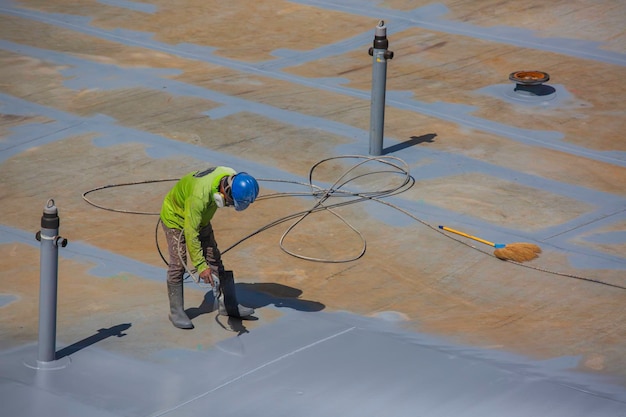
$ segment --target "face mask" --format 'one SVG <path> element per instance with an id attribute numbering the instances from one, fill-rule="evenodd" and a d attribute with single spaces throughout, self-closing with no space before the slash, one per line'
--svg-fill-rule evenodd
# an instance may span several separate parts
<path id="1" fill-rule="evenodd" d="M 225 198 L 223 194 L 219 193 L 214 193 L 213 196 L 213 198 L 218 208 L 222 208 L 226 206 Z"/>

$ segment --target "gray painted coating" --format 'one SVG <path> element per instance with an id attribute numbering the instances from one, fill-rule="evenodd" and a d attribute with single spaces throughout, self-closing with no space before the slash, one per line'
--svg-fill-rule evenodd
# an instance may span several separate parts
<path id="1" fill-rule="evenodd" d="M 165 269 L 153 266 L 97 248 L 79 241 L 74 241 L 60 252 L 61 258 L 70 259 L 82 263 L 94 265 L 88 272 L 97 277 L 105 277 L 120 276 L 124 274 L 132 274 L 147 279 L 162 281 L 165 274 Z M 33 246 L 39 248 L 39 243 L 34 238 L 32 233 L 25 232 L 6 226 L 0 225 L 0 244 L 4 244 L 16 242 Z"/>
<path id="2" fill-rule="evenodd" d="M 388 34 L 396 33 L 411 27 L 420 27 L 446 33 L 463 35 L 490 41 L 548 51 L 620 65 L 626 65 L 626 55 L 601 49 L 602 43 L 560 38 L 544 38 L 537 36 L 530 30 L 500 26 L 485 28 L 458 21 L 448 20 L 441 18 L 450 11 L 444 4 L 436 3 L 409 11 L 401 11 L 378 7 L 364 7 L 363 2 L 359 0 L 342 1 L 339 5 L 325 1 L 307 0 L 290 0 L 294 3 L 304 4 L 331 10 L 340 10 L 351 14 L 369 16 L 378 20 L 383 19 L 394 23 L 388 29 Z M 87 26 L 89 19 L 79 16 L 42 13 L 17 7 L 12 0 L 2 0 L 3 13 L 20 15 L 74 29 L 107 36 L 105 31 Z M 369 43 L 370 37 L 368 32 L 355 37 L 311 51 L 302 53 L 284 50 L 276 50 L 274 56 L 288 58 L 300 57 L 289 65 L 298 64 L 318 59 L 321 51 L 335 55 L 345 52 L 345 47 L 352 49 L 358 44 L 363 45 Z M 109 0 L 100 2 L 153 14 L 152 5 L 141 3 Z M 120 34 L 134 34 L 141 36 L 139 32 L 120 30 L 113 30 L 114 37 Z M 162 48 L 172 48 L 163 43 Z M 144 35 L 142 40 L 149 41 Z M 201 51 L 207 48 L 201 48 L 195 51 Z M 234 64 L 240 64 L 235 61 L 230 61 Z M 276 68 L 270 62 L 270 67 Z"/>
<path id="3" fill-rule="evenodd" d="M 568 101 L 572 100 L 572 96 L 563 85 L 548 85 L 556 91 L 546 97 L 539 96 L 531 97 L 515 93 L 515 84 L 511 83 L 509 84 L 502 84 L 485 87 L 475 92 L 495 97 L 512 104 L 533 107 L 540 107 L 547 110 L 554 108 L 560 108 L 567 107 Z"/>
<path id="4" fill-rule="evenodd" d="M 0 308 L 8 305 L 13 302 L 18 300 L 18 297 L 12 294 L 0 294 Z"/>
<path id="5" fill-rule="evenodd" d="M 369 93 L 337 85 L 337 81 L 325 79 L 309 79 L 280 72 L 262 69 L 253 64 L 249 64 L 214 56 L 211 48 L 180 44 L 175 47 L 154 41 L 144 33 L 117 29 L 109 31 L 89 27 L 89 19 L 78 16 L 65 16 L 61 18 L 56 15 L 14 8 L 0 8 L 1 12 L 42 21 L 62 27 L 66 27 L 106 39 L 128 45 L 134 45 L 161 51 L 188 58 L 236 69 L 243 72 L 254 73 L 303 85 L 308 87 L 337 92 L 359 98 L 369 99 Z M 427 103 L 412 99 L 404 93 L 388 93 L 387 105 L 450 121 L 485 132 L 495 133 L 526 144 L 554 149 L 626 167 L 626 152 L 597 152 L 561 142 L 562 134 L 558 132 L 542 132 L 516 128 L 469 115 L 475 109 L 471 106 L 448 103 Z M 320 59 L 330 55 L 349 52 L 354 45 L 350 43 L 337 45 L 331 50 L 316 50 L 318 53 L 307 55 L 308 59 Z M 40 59 L 50 59 L 56 54 L 51 51 L 41 51 Z M 77 62 L 73 57 L 58 53 L 64 62 Z M 37 50 L 21 45 L 14 45 L 23 53 Z M 11 51 L 11 43 L 3 42 L 0 47 Z M 531 45 L 538 49 L 545 44 L 543 40 Z M 303 63 L 295 60 L 289 63 L 295 65 Z M 97 65 L 86 61 L 84 65 Z M 359 10 L 350 10 L 357 15 Z M 512 40 L 518 39 L 512 35 Z M 581 46 L 581 51 L 587 50 Z"/>
<path id="6" fill-rule="evenodd" d="M 550 363 L 536 362 L 505 353 L 472 349 L 429 337 L 408 333 L 381 319 L 369 319 L 345 313 L 307 313 L 285 310 L 285 315 L 277 321 L 252 332 L 228 339 L 209 349 L 163 351 L 142 362 L 92 347 L 76 351 L 69 366 L 57 371 L 35 371 L 20 364 L 35 353 L 31 345 L 0 354 L 0 395 L 3 399 L 3 411 L 14 417 L 41 415 L 62 410 L 64 416 L 168 416 L 225 415 L 319 416 L 324 415 L 360 416 L 367 415 L 487 417 L 516 416 L 618 417 L 626 413 L 626 392 L 608 379 L 581 374 L 564 369 L 572 362 L 566 358 Z M 132 338 L 133 327 L 125 331 Z M 124 337 L 115 341 L 124 344 Z"/>
<path id="7" fill-rule="evenodd" d="M 536 232 L 520 231 L 499 227 L 418 201 L 405 200 L 402 196 L 391 198 L 390 202 L 412 212 L 432 224 L 453 221 L 491 231 L 494 240 L 506 242 L 519 237 L 571 252 L 571 262 L 578 267 L 595 267 L 625 269 L 626 265 L 623 258 L 580 247 L 571 242 L 572 235 L 581 232 L 583 228 L 598 228 L 604 223 L 625 218 L 624 199 L 617 196 L 521 173 L 463 156 L 421 148 L 407 148 L 403 153 L 403 159 L 410 165 L 423 160 L 431 161 L 428 165 L 413 168 L 411 173 L 417 180 L 480 172 L 517 183 L 545 190 L 596 206 L 596 202 L 602 201 L 602 206 L 569 222 Z M 84 118 L 0 94 L 0 107 L 9 106 L 11 114 L 42 114 L 58 122 L 52 123 L 24 125 L 14 129 L 1 147 L 0 162 L 31 147 L 64 139 L 69 135 L 99 132 L 93 144 L 106 147 L 128 142 L 142 143 L 146 145 L 146 153 L 153 158 L 168 157 L 176 154 L 187 155 L 225 165 L 240 166 L 262 178 L 287 178 L 306 183 L 306 173 L 299 177 L 290 176 L 275 168 L 188 144 L 179 143 L 160 136 L 116 125 L 114 119 L 101 115 Z M 275 120 L 286 120 L 302 127 L 318 127 L 335 134 L 351 137 L 355 132 L 364 139 L 353 144 L 337 147 L 338 154 L 366 154 L 367 132 L 340 124 L 227 96 L 162 78 L 150 79 L 148 71 L 143 76 L 136 72 L 129 75 L 140 85 L 151 86 L 165 84 L 169 90 L 233 105 L 240 110 L 252 111 Z M 411 223 L 411 219 L 399 217 L 391 210 L 376 210 L 382 220 L 394 225 Z M 85 63 L 85 67 L 77 66 L 89 74 L 102 74 L 110 68 Z M 85 80 L 77 77 L 75 89 L 101 80 L 90 78 Z M 77 65 L 83 61 L 69 57 Z M 77 76 L 81 73 L 76 70 L 72 74 Z"/>
<path id="8" fill-rule="evenodd" d="M 553 52 L 620 65 L 626 65 L 626 55 L 614 52 L 601 50 L 602 43 L 559 38 L 543 38 L 535 35 L 531 30 L 501 26 L 485 28 L 458 21 L 448 20 L 441 18 L 450 11 L 443 3 L 435 3 L 408 11 L 402 11 L 379 7 L 364 7 L 361 0 L 346 0 L 338 4 L 322 0 L 290 0 L 291 2 L 316 6 L 332 10 L 338 10 L 357 15 L 363 15 L 375 18 L 382 18 L 394 24 L 406 25 L 439 31 L 446 33 L 462 35 L 512 45 Z M 381 1 L 368 1 L 368 3 L 379 4 Z"/>
<path id="9" fill-rule="evenodd" d="M 225 104 L 229 109 L 219 108 L 206 113 L 212 117 L 220 117 L 240 111 L 249 111 L 273 119 L 283 121 L 302 127 L 319 128 L 332 133 L 356 139 L 367 137 L 367 132 L 339 123 L 280 109 L 230 96 L 164 78 L 176 74 L 176 71 L 123 69 L 114 66 L 95 63 L 63 54 L 0 41 L 0 48 L 30 55 L 34 57 L 62 64 L 70 64 L 74 67 L 64 71 L 66 75 L 72 78 L 66 82 L 66 87 L 78 89 L 85 88 L 95 84 L 103 89 L 121 87 L 125 85 L 143 86 L 149 88 L 165 88 L 171 93 L 203 98 Z M 619 165 L 626 165 L 626 158 L 623 152 L 598 152 L 559 142 L 562 136 L 559 132 L 530 131 L 507 127 L 468 115 L 473 109 L 469 106 L 433 103 L 434 108 L 458 108 L 459 112 L 449 113 L 449 117 L 453 118 L 467 126 L 482 126 L 483 130 L 501 133 L 502 128 L 509 130 L 509 135 L 531 144 L 537 144 Z M 49 112 L 51 118 L 61 118 L 70 117 L 76 120 L 73 124 L 82 125 L 82 119 L 71 115 L 62 115 L 57 111 L 36 106 L 37 111 Z M 362 151 L 363 147 L 346 145 L 339 151 Z M 13 103 L 12 108 L 31 107 L 31 103 Z M 5 100 L 14 101 L 13 97 L 1 96 Z M 100 115 L 95 117 L 110 120 L 112 125 L 113 120 Z M 8 146 L 2 148 L 11 149 L 10 141 Z M 145 132 L 135 132 L 134 136 Z M 397 142 L 393 137 L 387 139 Z M 407 158 L 411 163 L 411 154 Z M 27 112 L 36 111 L 28 108 Z M 436 110 L 431 115 L 437 115 Z"/>
<path id="10" fill-rule="evenodd" d="M 154 5 L 144 3 L 127 1 L 123 0 L 98 0 L 98 2 L 104 4 L 141 12 L 150 14 L 154 14 L 158 9 L 158 7 Z"/>

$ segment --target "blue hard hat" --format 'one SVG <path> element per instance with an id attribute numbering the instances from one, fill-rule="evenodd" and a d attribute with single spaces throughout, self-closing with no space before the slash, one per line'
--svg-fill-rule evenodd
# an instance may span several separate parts
<path id="1" fill-rule="evenodd" d="M 242 172 L 235 175 L 232 180 L 231 187 L 231 195 L 234 202 L 235 210 L 240 211 L 245 210 L 249 205 L 254 202 L 259 192 L 259 187 L 255 178 L 244 172 Z"/>

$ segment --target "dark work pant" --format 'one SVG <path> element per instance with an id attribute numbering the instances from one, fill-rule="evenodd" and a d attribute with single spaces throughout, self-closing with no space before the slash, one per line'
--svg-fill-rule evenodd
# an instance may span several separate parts
<path id="1" fill-rule="evenodd" d="M 185 272 L 186 272 L 185 265 L 187 261 L 187 250 L 185 237 L 182 230 L 170 228 L 161 223 L 167 241 L 169 256 L 167 276 L 167 282 L 173 284 L 178 284 L 182 283 Z M 199 239 L 201 244 L 203 255 L 207 263 L 213 272 L 219 276 L 223 272 L 224 268 L 211 224 L 210 223 L 199 231 Z"/>

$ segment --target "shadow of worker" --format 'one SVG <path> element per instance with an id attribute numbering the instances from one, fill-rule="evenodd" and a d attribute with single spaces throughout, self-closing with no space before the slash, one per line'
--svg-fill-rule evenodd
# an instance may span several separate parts
<path id="1" fill-rule="evenodd" d="M 319 302 L 299 298 L 302 294 L 302 290 L 292 287 L 275 283 L 242 283 L 237 285 L 238 289 L 238 296 L 241 303 L 245 305 L 256 309 L 270 305 L 280 308 L 289 308 L 300 311 L 309 312 L 316 312 L 324 309 L 325 305 Z"/>
<path id="2" fill-rule="evenodd" d="M 270 305 L 280 308 L 284 307 L 307 312 L 316 312 L 324 309 L 325 305 L 315 301 L 306 300 L 299 298 L 303 291 L 299 289 L 276 283 L 236 283 L 236 289 L 238 301 L 242 305 L 256 309 Z M 201 304 L 199 307 L 186 309 L 186 312 L 190 319 L 194 319 L 200 315 L 210 313 L 214 311 L 215 300 L 212 291 L 207 291 Z"/>
<path id="3" fill-rule="evenodd" d="M 313 301 L 305 300 L 299 298 L 302 293 L 299 289 L 275 283 L 235 283 L 238 302 L 242 305 L 256 309 L 270 305 L 280 308 L 284 307 L 307 312 L 316 312 L 324 309 L 325 305 L 321 303 Z M 212 291 L 207 291 L 200 306 L 196 308 L 190 308 L 186 310 L 188 317 L 192 320 L 202 314 L 212 313 L 215 309 L 215 299 Z M 259 320 L 253 316 L 243 318 L 228 317 L 225 325 L 219 317 L 220 316 L 216 316 L 216 322 L 226 330 L 232 331 L 240 335 L 249 332 L 243 324 L 243 320 Z"/>

